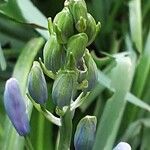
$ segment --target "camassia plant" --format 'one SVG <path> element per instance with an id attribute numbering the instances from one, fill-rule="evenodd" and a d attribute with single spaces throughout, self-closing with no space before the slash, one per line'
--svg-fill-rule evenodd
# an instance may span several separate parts
<path id="1" fill-rule="evenodd" d="M 98 72 L 96 64 L 87 48 L 95 39 L 100 29 L 100 22 L 97 23 L 90 13 L 88 13 L 86 4 L 84 0 L 67 0 L 64 4 L 64 8 L 53 18 L 55 19 L 48 18 L 48 22 L 49 38 L 46 43 L 43 50 L 43 59 L 39 58 L 39 61 L 34 61 L 28 77 L 27 95 L 36 109 L 50 122 L 58 126 L 59 130 L 59 134 L 56 149 L 59 150 L 69 150 L 71 147 L 72 138 L 74 138 L 74 148 L 77 150 L 92 150 L 95 140 L 97 119 L 96 116 L 86 116 L 80 120 L 76 128 L 75 134 L 73 136 L 72 127 L 72 121 L 75 114 L 75 110 L 85 102 L 87 97 L 98 81 Z M 27 149 L 32 150 L 34 149 L 28 136 L 32 132 L 29 121 L 25 103 L 24 102 L 24 98 L 21 93 L 18 81 L 14 77 L 9 79 L 6 83 L 4 97 L 4 103 L 6 111 L 11 121 L 19 135 L 24 137 L 26 140 L 26 145 Z M 52 97 L 52 101 L 56 108 L 55 110 L 55 114 L 51 113 L 46 106 L 45 103 L 49 101 L 48 96 L 48 92 L 51 92 Z M 130 150 L 131 148 L 128 144 L 122 142 L 115 147 L 114 150 L 124 150 L 122 149 Z M 53 80 L 52 91 L 48 91 L 45 76 Z"/>

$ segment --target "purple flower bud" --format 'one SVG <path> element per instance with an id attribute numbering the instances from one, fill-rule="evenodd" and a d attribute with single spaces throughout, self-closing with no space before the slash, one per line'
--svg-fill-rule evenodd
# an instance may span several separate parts
<path id="1" fill-rule="evenodd" d="M 7 113 L 9 118 L 17 131 L 19 134 L 19 135 L 23 136 L 27 135 L 30 131 L 30 127 L 28 117 L 26 111 L 26 109 L 23 97 L 20 90 L 18 81 L 14 78 L 9 78 L 11 79 L 7 80 L 5 87 L 4 98 L 4 103 L 5 109 Z"/>
<path id="2" fill-rule="evenodd" d="M 97 120 L 95 116 L 87 116 L 82 119 L 80 121 L 77 127 L 75 135 L 74 142 L 75 150 L 92 150 L 95 138 L 96 126 Z"/>

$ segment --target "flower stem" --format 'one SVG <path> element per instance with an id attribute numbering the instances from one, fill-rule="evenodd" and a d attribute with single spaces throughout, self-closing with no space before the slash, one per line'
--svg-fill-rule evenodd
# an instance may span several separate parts
<path id="1" fill-rule="evenodd" d="M 31 142 L 28 136 L 23 137 L 25 138 L 26 146 L 27 150 L 34 150 Z"/>
<path id="2" fill-rule="evenodd" d="M 71 115 L 70 106 L 65 113 L 61 118 L 62 127 L 61 125 L 60 130 L 60 137 L 59 141 L 58 150 L 63 150 L 61 149 L 66 150 L 70 150 L 70 146 L 72 134 L 72 113 Z"/>
<path id="3" fill-rule="evenodd" d="M 43 144 L 44 140 L 44 131 L 45 123 L 45 119 L 42 115 L 42 114 L 39 113 L 39 117 L 38 126 L 38 131 L 37 144 L 38 145 L 36 149 L 39 150 L 43 150 L 44 142 Z"/>
<path id="4" fill-rule="evenodd" d="M 30 100 L 35 108 L 49 121 L 58 126 L 61 126 L 61 123 L 60 118 L 55 117 L 54 115 L 42 106 L 34 102 L 34 101 L 31 96 L 27 93 L 26 94 L 27 96 Z"/>

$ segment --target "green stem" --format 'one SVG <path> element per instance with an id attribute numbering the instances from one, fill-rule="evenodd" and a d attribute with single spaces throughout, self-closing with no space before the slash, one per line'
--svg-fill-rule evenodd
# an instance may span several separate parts
<path id="1" fill-rule="evenodd" d="M 38 111 L 49 121 L 58 126 L 61 126 L 61 123 L 60 118 L 55 117 L 54 115 L 42 106 L 36 103 L 35 102 L 29 94 L 28 93 L 26 94 L 28 98 L 29 98 L 33 105 L 36 109 Z"/>
<path id="2" fill-rule="evenodd" d="M 39 58 L 39 62 L 42 69 L 44 73 L 45 74 L 50 78 L 54 80 L 55 80 L 56 76 L 53 72 L 47 69 L 41 59 L 42 58 Z"/>
<path id="3" fill-rule="evenodd" d="M 27 150 L 34 150 L 30 140 L 28 136 L 23 137 L 25 138 L 26 146 Z"/>
<path id="4" fill-rule="evenodd" d="M 60 137 L 59 141 L 58 150 L 70 150 L 70 146 L 72 134 L 72 115 L 70 109 L 71 108 L 68 108 L 64 115 L 61 117 L 61 121 L 62 125 L 60 128 Z"/>
<path id="5" fill-rule="evenodd" d="M 39 123 L 38 127 L 38 131 L 37 144 L 37 150 L 43 150 L 43 144 L 44 136 L 43 138 L 44 132 L 43 134 L 44 130 L 45 120 L 44 121 L 45 118 L 41 115 L 43 114 L 39 114 L 39 119 L 38 123 Z"/>

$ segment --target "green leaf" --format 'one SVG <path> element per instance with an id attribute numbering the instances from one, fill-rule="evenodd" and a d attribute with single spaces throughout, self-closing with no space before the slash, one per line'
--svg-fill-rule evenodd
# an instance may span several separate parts
<path id="1" fill-rule="evenodd" d="M 47 22 L 47 18 L 34 6 L 30 0 L 8 0 L 8 2 L 0 5 L 0 13 L 1 13 L 6 16 L 18 22 L 23 23 L 27 23 L 34 26 L 39 33 L 45 38 L 48 39 Z"/>
<path id="2" fill-rule="evenodd" d="M 127 93 L 126 98 L 127 101 L 135 105 L 135 106 L 139 106 L 138 107 L 150 112 L 150 105 L 149 105 L 135 96 L 133 94 L 129 93 Z"/>
<path id="3" fill-rule="evenodd" d="M 150 118 L 143 118 L 141 119 L 140 119 L 130 124 L 128 128 L 126 130 L 122 138 L 122 140 L 126 141 L 130 141 L 128 140 L 135 138 L 136 135 L 137 137 L 138 133 L 139 135 L 143 126 L 149 128 L 150 128 Z"/>
<path id="4" fill-rule="evenodd" d="M 150 127 L 148 127 L 144 128 L 144 129 L 142 137 L 141 146 L 141 150 L 148 150 L 149 149 L 149 145 L 150 133 Z M 150 125 L 150 122 L 149 123 Z"/>
<path id="5" fill-rule="evenodd" d="M 142 54 L 141 55 L 140 60 L 139 58 L 139 63 L 136 70 L 135 80 L 133 86 L 133 93 L 137 93 L 135 94 L 139 97 L 141 96 L 144 89 L 145 83 L 148 76 L 148 75 L 150 68 L 150 47 L 149 49 L 150 45 L 150 29 L 149 32 L 146 42 L 144 50 Z"/>
<path id="6" fill-rule="evenodd" d="M 133 84 L 132 89 L 133 90 L 131 90 L 133 94 L 139 98 L 141 98 L 145 92 L 144 89 L 145 88 L 149 73 L 150 69 L 150 48 L 149 50 L 150 44 L 150 30 L 146 41 L 146 42 L 144 50 L 140 57 L 138 65 L 136 70 Z M 128 114 L 130 114 L 128 120 L 128 122 L 130 122 L 136 118 L 138 110 L 135 106 L 132 106 L 128 107 Z"/>
<path id="7" fill-rule="evenodd" d="M 0 45 L 0 64 L 2 71 L 6 70 L 6 65 L 7 67 L 6 62 L 1 46 L 1 43 Z"/>
<path id="8" fill-rule="evenodd" d="M 132 65 L 130 57 L 120 56 L 116 59 L 117 65 L 114 69 L 113 68 L 110 74 L 111 80 L 111 87 L 114 87 L 115 89 L 114 95 L 109 99 L 107 101 L 101 118 L 100 121 L 97 131 L 95 142 L 93 150 L 103 149 L 104 150 L 112 150 L 114 143 L 120 124 L 122 117 L 126 104 L 126 98 L 125 100 L 126 95 L 130 88 L 132 77 Z"/>
<path id="9" fill-rule="evenodd" d="M 11 44 L 11 48 L 15 47 L 14 46 L 18 48 L 20 46 L 20 42 L 22 43 L 26 42 L 34 36 L 37 36 L 37 34 L 30 26 L 19 24 L 21 23 L 15 22 L 12 20 L 11 20 L 5 16 L 0 14 L 0 37 L 1 45 L 5 45 L 5 43 L 9 42 Z M 27 34 L 24 34 L 25 33 Z"/>
<path id="10" fill-rule="evenodd" d="M 141 0 L 131 0 L 129 3 L 129 20 L 130 24 L 131 36 L 134 43 L 138 52 L 141 53 L 143 49 L 142 42 L 142 24 L 141 9 Z"/>
<path id="11" fill-rule="evenodd" d="M 28 75 L 34 59 L 40 49 L 44 43 L 44 42 L 43 38 L 36 38 L 29 41 L 23 50 L 17 62 L 13 73 L 13 77 L 14 77 L 18 80 L 20 85 L 21 91 L 24 96 L 25 97 L 27 81 Z M 2 149 L 4 150 L 8 150 L 17 149 L 22 150 L 24 145 L 24 138 L 23 138 L 19 136 L 14 128 L 10 122 L 8 118 L 6 118 L 5 125 L 5 135 L 3 141 Z M 29 114 L 30 114 L 32 110 L 32 106 L 26 98 L 26 103 Z"/>

